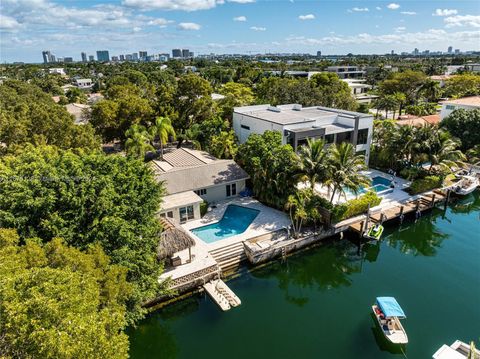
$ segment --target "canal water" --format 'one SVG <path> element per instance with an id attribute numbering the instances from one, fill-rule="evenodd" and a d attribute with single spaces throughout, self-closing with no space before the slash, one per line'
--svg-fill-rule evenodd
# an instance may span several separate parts
<path id="1" fill-rule="evenodd" d="M 228 284 L 242 300 L 242 306 L 222 313 L 209 298 L 200 294 L 166 307 L 148 316 L 134 329 L 129 330 L 132 358 L 186 358 L 190 359 L 243 358 L 428 358 L 444 343 L 451 344 L 457 339 L 467 342 L 474 339 L 480 348 L 480 196 L 479 191 L 453 204 L 445 211 L 438 209 L 424 215 L 417 221 L 407 221 L 403 225 L 393 224 L 386 227 L 382 241 L 376 245 L 364 245 L 360 251 L 355 241 L 339 240 L 307 250 L 229 281 Z M 404 347 L 390 346 L 382 335 L 371 314 L 371 306 L 376 296 L 395 296 L 408 316 L 403 322 L 410 342 Z"/>

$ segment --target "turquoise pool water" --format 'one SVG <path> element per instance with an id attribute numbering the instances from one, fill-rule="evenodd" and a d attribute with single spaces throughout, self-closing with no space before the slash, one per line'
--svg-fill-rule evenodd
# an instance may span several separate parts
<path id="1" fill-rule="evenodd" d="M 365 193 L 370 190 L 373 190 L 378 193 L 378 192 L 382 192 L 390 189 L 390 187 L 391 181 L 388 179 L 381 176 L 376 176 L 372 178 L 372 186 L 366 188 L 362 187 L 359 189 L 358 194 L 362 194 Z M 348 194 L 354 195 L 354 193 L 348 189 L 344 191 Z"/>
<path id="2" fill-rule="evenodd" d="M 191 232 L 193 233 L 202 240 L 207 243 L 211 243 L 236 235 L 243 233 L 250 225 L 257 216 L 260 211 L 253 209 L 236 205 L 228 205 L 228 206 L 221 220 L 212 224 L 192 229 Z"/>

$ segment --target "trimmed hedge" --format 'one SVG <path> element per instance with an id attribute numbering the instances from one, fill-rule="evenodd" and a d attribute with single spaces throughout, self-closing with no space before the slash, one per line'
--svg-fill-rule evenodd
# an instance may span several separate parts
<path id="1" fill-rule="evenodd" d="M 207 212 L 209 203 L 206 201 L 204 201 L 200 203 L 200 214 L 202 218 Z"/>
<path id="2" fill-rule="evenodd" d="M 442 180 L 439 176 L 428 176 L 422 179 L 417 179 L 412 182 L 408 192 L 411 194 L 416 194 L 425 192 L 436 188 L 441 187 L 443 181 Z"/>
<path id="3" fill-rule="evenodd" d="M 360 197 L 350 200 L 342 204 L 337 205 L 332 209 L 332 214 L 334 221 L 340 221 L 364 213 L 370 208 L 379 205 L 382 199 L 374 191 L 370 191 Z"/>

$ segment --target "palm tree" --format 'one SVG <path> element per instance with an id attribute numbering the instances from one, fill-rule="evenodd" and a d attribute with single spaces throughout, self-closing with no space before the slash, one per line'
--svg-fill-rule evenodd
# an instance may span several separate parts
<path id="1" fill-rule="evenodd" d="M 329 170 L 328 153 L 325 147 L 326 143 L 323 139 L 315 140 L 307 139 L 307 145 L 300 147 L 298 154 L 300 162 L 299 169 L 299 178 L 304 181 L 307 180 L 310 184 L 311 189 L 313 190 L 316 183 L 323 183 L 327 178 Z"/>
<path id="2" fill-rule="evenodd" d="M 419 91 L 425 98 L 428 102 L 434 102 L 440 98 L 441 93 L 441 89 L 439 83 L 435 81 L 431 80 L 427 80 L 420 88 Z"/>
<path id="3" fill-rule="evenodd" d="M 161 152 L 161 156 L 163 159 L 163 149 L 164 145 L 168 142 L 170 135 L 175 141 L 176 137 L 175 131 L 171 123 L 171 120 L 167 117 L 157 117 L 154 124 L 150 129 L 150 132 L 153 138 L 158 135 L 160 146 Z"/>
<path id="4" fill-rule="evenodd" d="M 345 195 L 345 188 L 353 191 L 356 195 L 362 186 L 369 186 L 371 182 L 368 177 L 360 173 L 359 171 L 366 168 L 364 156 L 356 154 L 354 147 L 351 143 L 344 142 L 338 145 L 334 145 L 329 148 L 330 175 L 325 183 L 333 188 L 333 192 L 330 200 L 331 204 L 337 191 L 341 195 Z"/>
<path id="5" fill-rule="evenodd" d="M 229 159 L 234 157 L 236 153 L 237 149 L 235 138 L 233 131 L 222 131 L 217 135 L 212 136 L 211 141 L 209 148 L 212 155 L 218 158 L 223 159 Z"/>
<path id="6" fill-rule="evenodd" d="M 154 149 L 150 142 L 151 138 L 144 126 L 138 125 L 132 125 L 125 133 L 127 139 L 125 145 L 127 155 L 135 158 L 143 160 L 147 151 L 153 151 Z"/>
<path id="7" fill-rule="evenodd" d="M 458 149 L 460 146 L 460 141 L 451 137 L 449 133 L 432 126 L 424 126 L 422 129 L 423 138 L 421 142 L 420 149 L 429 161 L 430 165 L 428 172 L 430 173 L 432 169 L 436 166 L 450 173 L 452 167 L 461 167 L 466 159 L 464 154 Z"/>
<path id="8" fill-rule="evenodd" d="M 298 238 L 303 222 L 308 218 L 307 209 L 309 198 L 309 192 L 302 190 L 297 190 L 294 194 L 289 196 L 286 205 L 285 203 L 285 208 L 289 211 L 289 215 L 291 220 L 295 238 Z"/>
<path id="9" fill-rule="evenodd" d="M 400 108 L 399 109 L 399 116 L 401 115 L 403 104 L 405 103 L 406 99 L 406 95 L 400 92 L 395 92 L 392 96 L 392 104 L 395 104 L 393 111 L 394 111 L 393 115 L 393 119 L 395 119 L 396 107 Z"/>

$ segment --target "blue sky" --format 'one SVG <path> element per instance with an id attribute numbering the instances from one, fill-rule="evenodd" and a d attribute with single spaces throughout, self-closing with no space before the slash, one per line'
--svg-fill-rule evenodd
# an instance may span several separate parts
<path id="1" fill-rule="evenodd" d="M 0 0 L 0 61 L 42 62 L 41 50 L 50 50 L 57 56 L 70 56 L 79 61 L 82 50 L 92 55 L 99 49 L 108 49 L 111 56 L 145 50 L 150 53 L 171 52 L 172 48 L 188 48 L 197 54 L 220 53 L 304 52 L 313 54 L 320 49 L 323 54 L 376 53 L 411 51 L 415 48 L 446 51 L 448 46 L 465 50 L 480 50 L 480 1 L 474 0 L 443 1 L 439 0 L 417 1 L 319 1 L 206 0 Z"/>

